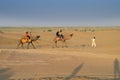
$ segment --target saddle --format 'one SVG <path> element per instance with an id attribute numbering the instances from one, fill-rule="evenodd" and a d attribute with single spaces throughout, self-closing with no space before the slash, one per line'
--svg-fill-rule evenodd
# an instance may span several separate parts
<path id="1" fill-rule="evenodd" d="M 56 38 L 57 42 L 58 40 L 62 40 L 64 39 L 57 36 Z"/>
<path id="2" fill-rule="evenodd" d="M 30 42 L 31 42 L 31 38 L 30 40 L 29 38 L 24 36 L 24 38 L 23 36 L 21 40 L 23 43 Z"/>

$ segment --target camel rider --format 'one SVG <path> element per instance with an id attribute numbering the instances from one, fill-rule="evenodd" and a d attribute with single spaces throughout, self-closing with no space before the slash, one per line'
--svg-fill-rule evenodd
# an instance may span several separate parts
<path id="1" fill-rule="evenodd" d="M 64 35 L 63 37 L 62 30 L 61 30 L 56 32 L 56 36 L 60 38 L 61 39 L 63 39 Z"/>
<path id="2" fill-rule="evenodd" d="M 59 37 L 59 31 L 57 31 L 56 34 L 57 37 Z"/>
<path id="3" fill-rule="evenodd" d="M 31 40 L 30 37 L 31 36 L 27 33 L 29 32 L 26 32 L 25 37 L 27 40 Z"/>

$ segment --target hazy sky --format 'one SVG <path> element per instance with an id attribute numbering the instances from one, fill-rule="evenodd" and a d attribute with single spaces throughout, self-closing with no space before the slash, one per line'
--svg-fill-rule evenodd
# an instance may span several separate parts
<path id="1" fill-rule="evenodd" d="M 120 26 L 120 0 L 0 0 L 0 26 Z"/>

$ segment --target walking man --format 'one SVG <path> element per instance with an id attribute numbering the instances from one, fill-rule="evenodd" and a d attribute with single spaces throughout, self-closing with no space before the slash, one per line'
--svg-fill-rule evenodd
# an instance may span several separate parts
<path id="1" fill-rule="evenodd" d="M 91 44 L 92 47 L 96 47 L 96 41 L 95 43 L 96 37 L 94 37 L 90 40 L 92 41 L 92 46 Z"/>

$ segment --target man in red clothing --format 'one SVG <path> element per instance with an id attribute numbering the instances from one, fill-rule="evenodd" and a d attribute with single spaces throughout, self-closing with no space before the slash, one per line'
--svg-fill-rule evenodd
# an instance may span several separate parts
<path id="1" fill-rule="evenodd" d="M 28 37 L 26 38 L 30 39 L 30 37 L 28 33 L 29 32 L 26 32 L 25 37 Z"/>

